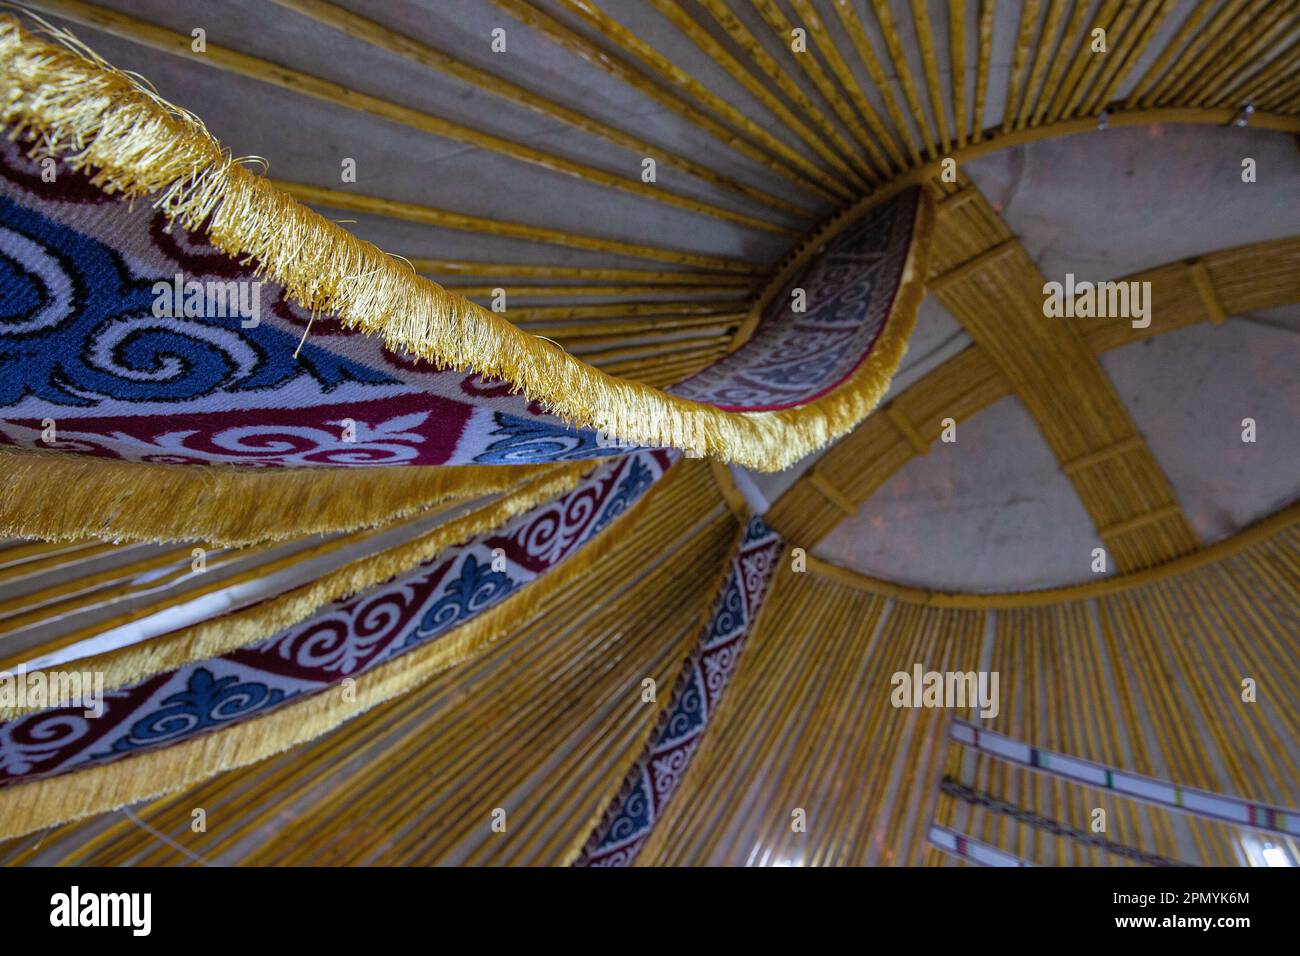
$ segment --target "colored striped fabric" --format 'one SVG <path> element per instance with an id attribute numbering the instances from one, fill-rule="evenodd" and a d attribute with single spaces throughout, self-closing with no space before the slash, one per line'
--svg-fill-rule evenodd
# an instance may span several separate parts
<path id="1" fill-rule="evenodd" d="M 674 687 L 671 698 L 644 752 L 631 768 L 621 790 L 604 815 L 575 866 L 624 866 L 632 864 L 658 818 L 676 791 L 724 691 L 763 604 L 784 541 L 755 516 L 748 523 L 736 548 L 698 646 L 686 661 Z"/>
<path id="2" fill-rule="evenodd" d="M 951 739 L 973 750 L 1045 773 L 1088 785 L 1104 788 L 1141 801 L 1255 829 L 1300 836 L 1300 811 L 1255 803 L 1239 798 L 1186 787 L 1025 744 L 1005 735 L 985 730 L 967 721 L 954 718 L 950 733 Z"/>

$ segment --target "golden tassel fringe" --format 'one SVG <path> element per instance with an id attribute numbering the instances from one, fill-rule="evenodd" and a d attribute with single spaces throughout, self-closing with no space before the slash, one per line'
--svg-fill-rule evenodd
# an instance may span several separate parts
<path id="1" fill-rule="evenodd" d="M 538 479 L 499 500 L 381 553 L 361 557 L 316 579 L 309 584 L 248 607 L 212 618 L 178 631 L 101 654 L 58 665 L 58 669 L 102 673 L 105 690 L 113 690 L 196 661 L 213 658 L 268 637 L 302 621 L 332 601 L 343 600 L 382 583 L 436 556 L 441 550 L 497 528 L 515 516 L 573 489 L 590 466 L 586 464 L 562 466 L 556 474 Z M 71 691 L 62 681 L 48 681 L 53 697 L 42 706 L 0 706 L 0 720 L 7 721 L 37 710 L 68 705 L 71 697 L 59 696 L 55 691 Z"/>
<path id="2" fill-rule="evenodd" d="M 128 76 L 67 49 L 40 41 L 6 16 L 0 18 L 0 124 L 33 140 L 34 156 L 59 156 L 106 191 L 129 198 L 153 195 L 156 206 L 186 229 L 205 232 L 216 247 L 285 287 L 286 295 L 305 308 L 337 316 L 347 326 L 380 336 L 388 347 L 449 367 L 504 380 L 572 425 L 604 431 L 629 442 L 694 450 L 762 471 L 781 470 L 850 430 L 877 405 L 902 357 L 922 295 L 933 202 L 924 190 L 911 248 L 891 318 L 872 353 L 845 383 L 826 395 L 797 408 L 773 412 L 736 413 L 680 398 L 643 384 L 613 377 L 413 272 L 410 267 L 308 209 L 234 161 L 195 117 L 169 106 Z"/>
<path id="3" fill-rule="evenodd" d="M 222 465 L 204 466 L 131 463 L 35 450 L 18 452 L 0 450 L 0 536 L 68 540 L 91 537 L 118 542 L 200 541 L 213 546 L 243 546 L 303 535 L 353 531 L 408 518 L 444 502 L 503 492 L 566 466 L 409 466 L 368 469 L 338 468 L 249 469 Z"/>
<path id="4" fill-rule="evenodd" d="M 421 685 L 441 672 L 472 658 L 538 612 L 552 593 L 576 579 L 610 554 L 625 534 L 630 534 L 650 501 L 675 478 L 680 468 L 672 468 L 642 499 L 612 522 L 595 539 L 538 580 L 430 644 L 415 649 L 355 679 L 349 701 L 335 685 L 260 717 L 169 746 L 106 764 L 0 789 L 0 839 L 5 839 L 177 791 L 222 772 L 256 762 L 327 733 L 345 721 Z"/>

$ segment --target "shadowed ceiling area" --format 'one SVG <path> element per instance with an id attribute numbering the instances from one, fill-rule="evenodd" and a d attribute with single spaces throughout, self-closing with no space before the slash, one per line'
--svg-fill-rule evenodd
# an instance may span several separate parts
<path id="1" fill-rule="evenodd" d="M 259 0 L 28 0 L 0 41 L 12 144 L 0 157 L 1 278 L 15 323 L 81 323 L 107 266 L 71 268 L 103 247 L 115 296 L 139 286 L 129 307 L 103 308 L 78 355 L 108 358 L 147 400 L 59 372 L 0 407 L 0 671 L 98 674 L 102 714 L 83 717 L 74 692 L 39 703 L 0 698 L 0 864 L 19 865 L 1259 866 L 1300 864 L 1300 233 L 1300 3 L 1250 0 Z M 144 289 L 173 269 L 261 284 L 267 327 L 222 357 L 113 334 L 148 315 Z M 1052 311 L 1052 285 L 1111 284 L 1117 314 Z M 143 391 L 180 370 L 222 380 L 224 391 L 173 397 Z M 43 78 L 34 43 L 94 54 Z M 14 350 L 0 370 L 16 383 L 35 361 Z M 215 350 L 236 322 L 191 332 Z M 145 122 L 114 128 L 123 97 Z"/>

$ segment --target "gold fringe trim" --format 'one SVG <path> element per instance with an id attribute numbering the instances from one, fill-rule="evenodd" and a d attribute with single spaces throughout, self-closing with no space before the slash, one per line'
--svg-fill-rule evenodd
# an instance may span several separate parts
<path id="1" fill-rule="evenodd" d="M 112 763 L 0 789 L 0 840 L 13 837 L 179 790 L 227 770 L 245 766 L 327 733 L 347 720 L 420 685 L 441 672 L 475 656 L 540 610 L 551 594 L 582 575 L 612 552 L 624 535 L 632 531 L 649 502 L 682 470 L 676 466 L 630 509 L 618 517 L 589 544 L 527 587 L 432 643 L 409 652 L 355 679 L 353 699 L 348 701 L 335 685 L 259 718 Z"/>
<path id="2" fill-rule="evenodd" d="M 106 191 L 132 198 L 149 195 L 170 220 L 206 233 L 215 246 L 283 286 L 288 296 L 305 308 L 337 316 L 347 326 L 381 336 L 387 346 L 450 367 L 504 380 L 573 425 L 602 430 L 634 443 L 695 450 L 765 472 L 784 468 L 850 430 L 876 405 L 900 360 L 920 302 L 932 201 L 926 192 L 894 311 L 875 350 L 849 380 L 830 393 L 798 408 L 776 412 L 734 413 L 674 396 L 652 387 L 608 375 L 412 271 L 410 267 L 308 209 L 234 161 L 195 117 L 169 106 L 126 75 L 65 48 L 39 41 L 6 15 L 0 18 L 0 124 L 34 140 L 33 155 L 61 157 Z"/>
<path id="3" fill-rule="evenodd" d="M 564 466 L 557 474 L 538 479 L 515 492 L 469 514 L 431 529 L 428 533 L 380 553 L 359 558 L 318 578 L 314 582 L 237 611 L 223 614 L 190 627 L 143 642 L 57 666 L 54 670 L 102 673 L 105 691 L 119 688 L 196 661 L 213 658 L 268 637 L 302 621 L 328 603 L 350 597 L 387 581 L 436 556 L 441 550 L 497 528 L 515 516 L 573 489 L 590 468 L 589 464 Z M 0 706 L 0 720 L 6 721 L 48 707 L 66 706 L 71 698 L 59 695 L 42 706 Z M 61 681 L 49 680 L 50 690 L 71 690 Z"/>
<path id="4" fill-rule="evenodd" d="M 397 466 L 371 469 L 329 468 L 241 469 L 223 465 L 201 466 L 132 463 L 41 451 L 0 451 L 0 536 L 72 541 L 89 537 L 122 542 L 200 541 L 215 546 L 244 546 L 311 534 L 354 531 L 410 517 L 444 502 L 503 492 L 566 466 Z"/>

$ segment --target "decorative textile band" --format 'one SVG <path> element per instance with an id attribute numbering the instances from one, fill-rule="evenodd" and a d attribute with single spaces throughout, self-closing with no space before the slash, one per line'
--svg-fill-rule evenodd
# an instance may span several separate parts
<path id="1" fill-rule="evenodd" d="M 1048 774 L 1090 786 L 1107 789 L 1136 800 L 1253 829 L 1300 836 L 1300 811 L 1256 803 L 1239 798 L 1181 786 L 1156 778 L 1145 776 L 1028 745 L 1007 736 L 984 729 L 967 721 L 954 719 L 950 731 L 951 739 L 977 751 Z"/>
<path id="2" fill-rule="evenodd" d="M 118 689 L 198 660 L 215 657 L 262 640 L 303 621 L 329 603 L 357 595 L 431 561 L 450 548 L 502 527 L 508 520 L 572 490 L 584 477 L 581 465 L 552 466 L 553 474 L 537 478 L 516 490 L 407 540 L 328 569 L 323 568 L 310 581 L 242 606 L 229 607 L 202 621 L 93 655 L 68 658 L 65 665 L 41 667 L 52 672 L 71 670 L 101 674 L 106 690 Z M 64 706 L 74 688 L 55 679 L 47 679 L 46 704 L 24 707 L 0 701 L 0 722 L 43 708 Z M 41 679 L 29 665 L 28 681 Z"/>
<path id="3" fill-rule="evenodd" d="M 354 677 L 358 688 L 368 675 L 420 652 L 435 651 L 425 663 L 424 678 L 464 657 L 469 651 L 458 643 L 466 625 L 522 591 L 526 601 L 540 601 L 546 588 L 536 580 L 559 566 L 579 570 L 600 553 L 590 543 L 615 520 L 629 511 L 663 476 L 673 461 L 672 452 L 657 451 L 632 454 L 598 467 L 573 490 L 377 588 L 329 606 L 305 622 L 258 643 L 160 675 L 103 696 L 103 714 L 88 717 L 81 706 L 46 710 L 0 724 L 0 815 L 42 778 L 122 760 L 128 765 L 141 754 L 233 727 L 332 688 L 344 700 L 339 683 Z M 17 831 L 6 822 L 0 828 L 6 835 Z"/>
<path id="4" fill-rule="evenodd" d="M 0 157 L 0 364 L 0 443 L 136 462 L 354 468 L 427 464 L 527 464 L 608 456 L 601 432 L 638 446 L 687 448 L 767 471 L 783 468 L 853 427 L 876 405 L 901 359 L 922 292 L 933 200 L 917 186 L 814 238 L 819 250 L 789 285 L 803 289 L 806 312 L 786 296 L 771 301 L 750 341 L 719 363 L 670 392 L 608 375 L 434 283 L 306 208 L 233 161 L 194 117 L 168 108 L 125 75 L 34 37 L 0 16 L 0 123 L 30 143 L 26 155 L 11 143 Z M 41 176 L 46 158 L 62 162 L 52 183 Z"/>
<path id="5" fill-rule="evenodd" d="M 938 849 L 977 865 L 1003 867 L 1033 867 L 1033 863 L 944 826 L 932 823 L 928 836 L 929 842 Z"/>
<path id="6" fill-rule="evenodd" d="M 744 530 L 699 643 L 687 659 L 645 750 L 630 770 L 624 784 L 595 829 L 574 866 L 626 866 L 632 864 L 655 823 L 674 794 L 722 696 L 748 636 L 752 632 L 783 546 L 782 539 L 758 517 L 752 517 Z"/>

